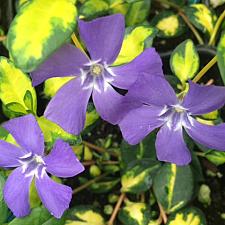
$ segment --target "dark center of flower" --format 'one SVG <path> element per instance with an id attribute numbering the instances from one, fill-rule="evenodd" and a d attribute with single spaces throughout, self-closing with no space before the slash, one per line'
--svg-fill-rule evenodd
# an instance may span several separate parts
<path id="1" fill-rule="evenodd" d="M 102 74 L 104 70 L 104 69 L 103 65 L 99 64 L 95 64 L 91 66 L 90 71 L 92 76 L 98 76 L 102 75 Z"/>

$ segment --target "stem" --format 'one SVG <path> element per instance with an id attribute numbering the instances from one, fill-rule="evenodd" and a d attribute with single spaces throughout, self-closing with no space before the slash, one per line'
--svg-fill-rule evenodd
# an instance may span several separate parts
<path id="1" fill-rule="evenodd" d="M 83 141 L 83 144 L 91 148 L 92 149 L 93 149 L 100 153 L 104 153 L 107 152 L 111 155 L 115 157 L 119 157 L 117 156 L 119 155 L 114 152 L 107 151 L 106 149 L 95 145 L 86 141 Z"/>
<path id="2" fill-rule="evenodd" d="M 79 49 L 89 58 L 89 57 L 80 43 L 75 33 L 73 33 L 71 37 L 76 47 Z"/>
<path id="3" fill-rule="evenodd" d="M 198 74 L 194 77 L 193 82 L 197 83 L 205 74 L 217 61 L 217 56 L 213 56 L 215 57 L 204 67 L 202 69 Z"/>
<path id="4" fill-rule="evenodd" d="M 178 11 L 178 13 L 191 30 L 195 36 L 199 43 L 200 44 L 204 44 L 204 41 L 203 40 L 196 29 L 195 28 L 191 23 L 188 18 L 185 14 L 185 12 L 178 6 L 174 3 L 167 0 L 155 0 L 157 1 L 162 4 L 162 3 L 165 4 Z"/>
<path id="5" fill-rule="evenodd" d="M 165 224 L 166 224 L 168 219 L 166 214 L 163 208 L 159 202 L 158 205 L 160 210 L 160 214 L 162 219 L 164 223 Z"/>
<path id="6" fill-rule="evenodd" d="M 106 172 L 108 173 L 105 173 L 89 181 L 77 188 L 73 190 L 73 194 L 75 194 L 83 190 L 88 187 L 92 184 L 100 180 L 108 175 L 110 173 Z"/>
<path id="7" fill-rule="evenodd" d="M 112 214 L 108 223 L 108 225 L 113 225 L 115 219 L 121 206 L 121 205 L 123 202 L 125 198 L 125 193 L 121 193 L 121 194 L 114 209 Z"/>
<path id="8" fill-rule="evenodd" d="M 0 36 L 0 42 L 6 40 L 7 37 L 5 36 Z"/>
<path id="9" fill-rule="evenodd" d="M 209 41 L 208 45 L 214 45 L 215 39 L 218 32 L 219 28 L 225 17 L 225 9 L 218 19 L 216 23 L 211 36 Z"/>
<path id="10" fill-rule="evenodd" d="M 184 12 L 180 10 L 178 14 L 179 14 L 191 30 L 195 36 L 199 43 L 199 44 L 203 45 L 204 43 L 203 39 L 201 37 L 198 32 L 195 28 L 191 23 L 188 18 L 184 13 Z"/>

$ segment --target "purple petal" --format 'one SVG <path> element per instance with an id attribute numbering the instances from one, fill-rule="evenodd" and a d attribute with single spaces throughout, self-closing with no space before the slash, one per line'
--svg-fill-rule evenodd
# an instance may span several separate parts
<path id="1" fill-rule="evenodd" d="M 124 17 L 120 14 L 117 14 L 100 18 L 99 18 L 89 22 L 79 21 L 79 30 L 81 38 L 84 42 L 91 56 L 91 59 L 94 60 L 102 59 L 104 61 L 109 65 L 113 63 L 117 57 L 121 48 L 123 40 L 125 29 L 125 24 Z"/>
<path id="2" fill-rule="evenodd" d="M 222 107 L 225 103 L 225 87 L 217 86 L 213 85 L 207 86 L 202 86 L 198 84 L 196 84 L 190 81 L 189 83 L 190 87 L 188 92 L 184 99 L 183 103 L 182 105 L 190 111 L 193 115 L 199 115 L 208 113 L 218 109 Z"/>
<path id="3" fill-rule="evenodd" d="M 35 118 L 32 114 L 31 114 L 20 117 L 12 119 L 3 124 L 4 128 L 9 131 L 15 139 L 18 144 L 28 152 L 32 152 L 39 155 L 42 155 L 44 151 L 44 138 L 40 128 Z"/>
<path id="4" fill-rule="evenodd" d="M 82 130 L 84 126 L 86 113 L 87 104 L 91 94 L 91 89 L 82 89 L 81 82 L 79 78 L 75 78 L 65 84 L 56 94 L 51 100 L 48 105 L 45 111 L 44 116 L 48 119 L 56 123 L 60 126 L 66 131 L 73 134 L 79 134 Z"/>
<path id="5" fill-rule="evenodd" d="M 173 163 L 181 166 L 189 164 L 191 160 L 191 155 L 185 143 L 183 138 L 182 127 L 181 127 L 177 129 L 172 129 L 167 126 L 167 124 L 166 124 L 162 127 L 161 127 L 157 135 L 156 141 L 156 145 L 157 157 L 160 161 L 163 161 Z"/>
<path id="6" fill-rule="evenodd" d="M 48 172 L 55 176 L 60 177 L 72 177 L 84 171 L 84 168 L 75 155 L 72 149 L 69 144 L 61 140 L 57 140 L 51 152 L 48 156 L 44 158 L 47 168 L 46 168 Z"/>
<path id="7" fill-rule="evenodd" d="M 113 124 L 116 124 L 120 118 L 122 114 L 120 114 L 120 108 L 119 108 L 123 100 L 124 96 L 121 95 L 114 90 L 112 86 L 108 84 L 107 89 L 108 90 L 103 90 L 100 92 L 94 89 L 93 92 L 93 98 L 94 104 L 98 113 L 100 114 L 101 118 Z"/>
<path id="8" fill-rule="evenodd" d="M 11 167 L 16 167 L 20 165 L 19 161 L 18 161 L 20 157 L 24 156 L 27 152 L 26 152 L 23 150 L 12 144 L 6 142 L 2 140 L 0 140 L 0 167 L 6 167 L 4 168 Z"/>
<path id="9" fill-rule="evenodd" d="M 7 180 L 4 187 L 4 199 L 6 203 L 10 209 L 16 217 L 23 217 L 29 214 L 30 213 L 29 196 L 29 190 L 32 180 L 32 176 L 27 177 L 26 178 L 22 172 L 22 168 L 20 167 L 16 169 L 10 174 L 10 175 Z"/>
<path id="10" fill-rule="evenodd" d="M 215 126 L 213 126 L 202 124 L 197 121 L 196 120 L 191 118 L 191 125 L 193 125 L 188 128 L 189 127 L 185 127 L 186 132 L 197 142 L 207 147 L 218 150 L 225 151 L 225 123 Z"/>
<path id="11" fill-rule="evenodd" d="M 178 101 L 178 100 L 174 91 L 170 85 L 166 80 L 166 79 L 160 76 L 153 75 L 144 73 L 140 75 L 136 83 L 135 84 L 131 86 L 126 97 L 131 99 L 132 100 L 141 102 L 147 104 L 158 106 L 171 105 L 175 105 Z"/>
<path id="12" fill-rule="evenodd" d="M 72 198 L 72 190 L 70 187 L 55 182 L 45 173 L 42 178 L 36 178 L 35 181 L 36 186 L 38 194 L 43 204 L 49 211 L 53 216 L 57 218 L 61 218 L 65 210 L 69 208 L 69 204 Z"/>
<path id="13" fill-rule="evenodd" d="M 136 109 L 132 110 L 120 121 L 119 125 L 124 138 L 128 143 L 133 145 L 138 143 L 147 136 L 150 132 L 159 127 L 162 125 L 163 121 L 158 120 L 158 116 L 160 113 L 162 109 L 157 107 L 152 107 L 144 105 Z"/>
<path id="14" fill-rule="evenodd" d="M 33 86 L 35 86 L 50 78 L 55 77 L 75 76 L 80 74 L 80 68 L 82 68 L 84 64 L 88 62 L 89 61 L 85 55 L 85 54 L 80 51 L 79 49 L 74 46 L 70 44 L 66 44 L 57 50 L 46 60 L 34 71 L 31 74 Z"/>
<path id="15" fill-rule="evenodd" d="M 116 75 L 111 83 L 115 86 L 124 89 L 128 89 L 136 80 L 140 74 L 141 73 L 146 72 L 144 73 L 148 73 L 149 76 L 154 75 L 164 76 L 163 75 L 162 66 L 162 62 L 159 55 L 158 54 L 155 50 L 154 48 L 150 48 L 146 50 L 132 61 L 130 63 L 120 66 L 115 67 L 111 67 L 112 72 Z"/>

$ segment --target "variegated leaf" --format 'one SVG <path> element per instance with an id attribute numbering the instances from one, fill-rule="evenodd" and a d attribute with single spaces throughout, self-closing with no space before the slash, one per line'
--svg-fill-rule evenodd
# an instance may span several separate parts
<path id="1" fill-rule="evenodd" d="M 49 0 L 33 0 L 30 1 L 20 8 L 18 13 L 11 24 L 8 34 L 7 45 L 11 56 L 16 66 L 27 72 L 31 72 L 55 50 L 59 47 L 69 38 L 75 27 L 76 23 L 77 10 L 74 4 L 75 0 L 59 0 L 55 1 Z"/>

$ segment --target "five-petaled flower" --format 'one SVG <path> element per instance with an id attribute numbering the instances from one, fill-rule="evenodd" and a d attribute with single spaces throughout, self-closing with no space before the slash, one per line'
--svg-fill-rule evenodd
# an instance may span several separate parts
<path id="1" fill-rule="evenodd" d="M 113 87 L 128 90 L 131 85 L 135 82 L 140 72 L 148 72 L 151 74 L 163 76 L 161 59 L 154 48 L 147 49 L 128 64 L 117 66 L 112 66 L 120 51 L 124 36 L 125 29 L 124 16 L 117 14 L 96 19 L 89 22 L 79 21 L 79 33 L 81 38 L 85 44 L 90 56 L 91 60 L 80 50 L 71 44 L 67 44 L 63 46 L 52 55 L 35 71 L 31 73 L 34 86 L 39 84 L 45 80 L 52 77 L 59 77 L 72 76 L 76 77 L 65 84 L 57 93 L 49 103 L 44 113 L 45 117 L 61 126 L 65 130 L 74 134 L 79 134 L 82 130 L 84 126 L 86 108 L 91 95 L 95 106 L 98 112 L 103 119 L 113 124 L 117 123 L 122 113 L 119 107 L 123 97 Z"/>
<path id="2" fill-rule="evenodd" d="M 135 104 L 134 108 L 127 114 L 119 124 L 124 138 L 126 140 L 131 144 L 136 144 L 139 142 L 152 131 L 157 128 L 161 127 L 156 138 L 156 146 L 157 156 L 159 160 L 174 163 L 178 165 L 187 165 L 191 160 L 191 155 L 187 147 L 183 138 L 183 127 L 187 134 L 197 142 L 207 147 L 225 151 L 225 123 L 216 126 L 206 125 L 203 124 L 194 119 L 194 116 L 199 115 L 206 114 L 222 107 L 225 103 L 225 87 L 213 86 L 202 86 L 189 81 L 189 91 L 183 99 L 179 99 L 170 85 L 164 78 L 157 76 L 147 76 L 143 75 L 131 88 L 126 97 L 124 104 L 126 105 Z"/>
<path id="3" fill-rule="evenodd" d="M 44 156 L 44 138 L 39 126 L 34 116 L 30 114 L 25 116 L 13 119 L 5 123 L 3 127 L 11 133 L 18 145 L 15 145 L 2 140 L 0 140 L 0 167 L 9 168 L 17 167 L 10 175 L 7 180 L 4 189 L 4 197 L 5 201 L 16 217 L 22 217 L 28 215 L 30 211 L 29 198 L 29 191 L 31 183 L 34 177 L 37 191 L 41 200 L 44 205 L 56 218 L 60 218 L 65 210 L 68 208 L 72 197 L 72 189 L 69 187 L 55 182 L 48 176 L 47 172 L 55 176 L 68 178 L 74 176 L 82 172 L 85 169 L 74 154 L 69 144 L 61 140 L 57 140 L 51 152 L 48 156 Z"/>

